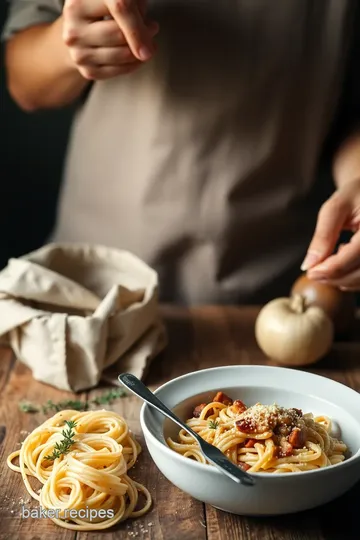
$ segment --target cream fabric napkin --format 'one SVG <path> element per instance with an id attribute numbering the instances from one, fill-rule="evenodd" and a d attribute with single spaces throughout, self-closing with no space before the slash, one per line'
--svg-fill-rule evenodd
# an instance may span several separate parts
<path id="1" fill-rule="evenodd" d="M 166 334 L 158 312 L 158 278 L 156 272 L 135 256 L 128 252 L 100 246 L 77 244 L 50 244 L 18 259 L 10 259 L 8 265 L 0 274 L 0 342 L 11 346 L 16 356 L 31 369 L 35 379 L 62 389 L 77 391 L 96 386 L 102 377 L 118 385 L 117 376 L 120 372 L 129 371 L 142 378 L 152 358 L 166 346 Z"/>

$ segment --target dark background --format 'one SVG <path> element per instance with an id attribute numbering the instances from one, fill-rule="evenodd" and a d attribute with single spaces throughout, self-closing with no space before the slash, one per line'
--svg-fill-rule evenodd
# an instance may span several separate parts
<path id="1" fill-rule="evenodd" d="M 0 103 L 1 147 L 0 154 L 0 268 L 5 266 L 9 257 L 18 256 L 38 247 L 45 242 L 53 226 L 56 203 L 62 171 L 62 166 L 72 114 L 72 108 L 42 113 L 28 114 L 23 112 L 13 103 L 6 90 L 4 59 L 4 47 L 1 43 Z M 4 23 L 8 6 L 6 0 L 0 0 L 0 29 Z"/>

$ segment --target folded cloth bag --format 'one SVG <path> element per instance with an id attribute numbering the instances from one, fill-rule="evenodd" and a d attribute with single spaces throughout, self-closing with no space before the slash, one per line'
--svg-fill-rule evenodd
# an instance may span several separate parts
<path id="1" fill-rule="evenodd" d="M 16 356 L 31 369 L 35 379 L 62 389 L 77 391 L 96 386 L 102 378 L 118 384 L 117 375 L 125 371 L 134 373 L 137 377 L 143 377 L 151 359 L 166 346 L 166 334 L 158 312 L 158 278 L 156 272 L 135 256 L 128 252 L 101 246 L 77 244 L 51 244 L 17 259 L 10 259 L 8 265 L 0 274 L 0 342 L 11 346 Z"/>

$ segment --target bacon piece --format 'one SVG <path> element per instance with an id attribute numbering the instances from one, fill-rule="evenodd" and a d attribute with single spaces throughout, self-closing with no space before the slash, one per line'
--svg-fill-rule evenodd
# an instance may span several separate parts
<path id="1" fill-rule="evenodd" d="M 250 465 L 246 464 L 248 463 L 241 462 L 239 465 L 239 467 L 245 471 L 247 471 L 251 468 Z"/>
<path id="2" fill-rule="evenodd" d="M 292 431 L 289 436 L 288 441 L 293 447 L 298 449 L 304 447 L 306 441 L 305 437 L 305 433 L 299 428 L 295 427 Z"/>
<path id="3" fill-rule="evenodd" d="M 233 403 L 232 407 L 233 409 L 236 414 L 240 414 L 246 411 L 247 409 L 246 405 L 240 400 L 235 400 Z"/>
<path id="4" fill-rule="evenodd" d="M 253 448 L 256 442 L 257 442 L 256 439 L 248 439 L 245 444 L 245 448 Z"/>
<path id="5" fill-rule="evenodd" d="M 193 411 L 193 417 L 198 418 L 200 417 L 201 413 L 206 406 L 207 405 L 206 403 L 202 403 L 195 407 Z"/>
<path id="6" fill-rule="evenodd" d="M 244 433 L 254 433 L 256 430 L 256 424 L 253 418 L 241 418 L 235 422 L 235 424 L 238 430 Z"/>
<path id="7" fill-rule="evenodd" d="M 233 403 L 232 399 L 222 392 L 220 390 L 214 397 L 212 401 L 221 403 L 227 406 L 231 405 Z"/>
<path id="8" fill-rule="evenodd" d="M 291 456 L 293 451 L 293 447 L 291 443 L 289 442 L 284 438 L 283 437 L 280 441 L 279 457 L 286 457 Z"/>

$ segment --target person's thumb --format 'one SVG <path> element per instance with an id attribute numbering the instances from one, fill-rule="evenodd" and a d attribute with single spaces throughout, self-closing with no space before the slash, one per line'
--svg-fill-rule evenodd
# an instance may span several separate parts
<path id="1" fill-rule="evenodd" d="M 301 270 L 305 271 L 315 266 L 329 256 L 334 250 L 341 231 L 349 216 L 350 208 L 348 202 L 343 199 L 337 192 L 323 204 L 318 215 L 315 231 L 307 252 L 306 256 L 301 266 Z"/>

